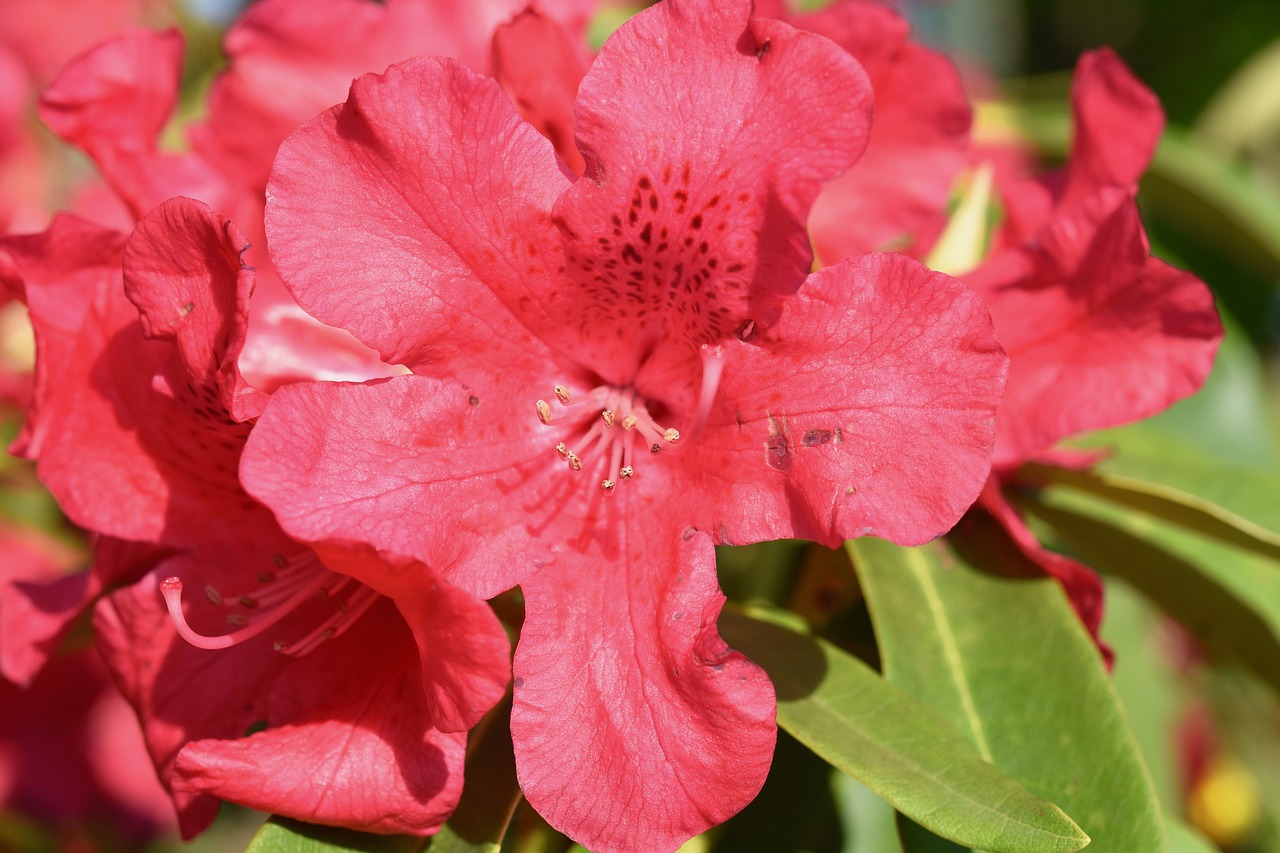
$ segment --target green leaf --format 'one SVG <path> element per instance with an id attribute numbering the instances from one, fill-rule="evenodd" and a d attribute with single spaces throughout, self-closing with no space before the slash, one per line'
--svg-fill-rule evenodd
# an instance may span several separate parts
<path id="1" fill-rule="evenodd" d="M 1100 500 L 1059 488 L 1049 488 L 1032 495 L 1014 495 L 1017 505 L 1046 526 L 1060 545 L 1097 569 L 1125 580 L 1198 637 L 1214 655 L 1238 661 L 1280 690 L 1280 566 L 1256 553 L 1196 535 L 1159 520 L 1123 511 Z"/>
<path id="2" fill-rule="evenodd" d="M 1032 463 L 1021 467 L 1017 479 L 1040 485 L 1051 484 L 1068 486 L 1190 529 L 1212 538 L 1250 550 L 1274 559 L 1280 559 L 1280 535 L 1197 495 L 1166 485 L 1099 471 L 1077 471 Z M 1257 489 L 1274 497 L 1280 494 L 1280 480 L 1255 474 L 1254 483 Z"/>
<path id="3" fill-rule="evenodd" d="M 1036 795 L 1057 802 L 1091 837 L 1090 853 L 1155 853 L 1168 849 L 1154 790 L 1097 652 L 1057 586 L 1028 564 L 997 527 L 979 517 L 941 542 L 918 548 L 903 548 L 868 538 L 848 543 L 877 629 L 884 669 L 888 679 L 935 710 L 972 740 L 981 754 Z M 975 566 L 1011 569 L 1011 576 L 997 576 L 978 570 Z"/>
<path id="4" fill-rule="evenodd" d="M 971 853 L 971 848 L 965 847 L 948 840 L 938 837 L 901 814 L 897 814 L 897 830 L 903 853 Z"/>
<path id="5" fill-rule="evenodd" d="M 727 610 L 720 620 L 720 632 L 733 647 L 740 649 L 769 673 L 778 693 L 778 725 L 838 768 L 865 783 L 898 809 L 943 837 L 998 853 L 1077 851 L 1089 840 L 1056 806 L 1035 797 L 978 756 L 964 738 L 923 705 L 884 680 L 867 665 L 826 642 Z"/>
<path id="6" fill-rule="evenodd" d="M 246 849 L 246 853 L 339 853 L 344 850 L 359 853 L 403 853 L 420 849 L 423 839 L 402 836 L 384 836 L 358 832 L 353 830 L 310 824 L 276 815 L 271 817 L 254 837 Z"/>

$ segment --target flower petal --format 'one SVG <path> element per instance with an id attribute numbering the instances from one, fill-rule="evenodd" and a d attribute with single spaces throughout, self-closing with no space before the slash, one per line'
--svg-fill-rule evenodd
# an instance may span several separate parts
<path id="1" fill-rule="evenodd" d="M 575 146 L 573 126 L 573 107 L 576 94 L 588 64 L 576 48 L 567 30 L 535 7 L 530 6 L 495 31 L 493 42 L 494 75 L 511 98 L 522 116 L 551 141 L 569 169 L 579 176 L 584 171 L 585 162 Z"/>
<path id="2" fill-rule="evenodd" d="M 140 311 L 143 332 L 148 338 L 173 341 L 187 381 L 215 396 L 212 402 L 238 421 L 257 415 L 265 404 L 264 396 L 245 383 L 236 363 L 244 345 L 248 316 L 248 300 L 254 288 L 254 271 L 242 260 L 250 245 L 236 226 L 203 203 L 186 198 L 174 198 L 162 203 L 137 225 L 123 255 L 125 293 Z"/>
<path id="3" fill-rule="evenodd" d="M 816 252 L 824 266 L 872 250 L 918 251 L 919 230 L 944 216 L 951 187 L 967 156 L 971 111 L 958 73 L 945 56 L 907 40 L 907 23 L 891 8 L 873 0 L 845 0 L 812 14 L 790 18 L 790 24 L 831 38 L 863 63 L 875 92 L 875 118 L 867 151 L 854 168 L 829 183 L 815 201 L 809 222 Z"/>
<path id="4" fill-rule="evenodd" d="M 486 69 L 490 36 L 497 25 L 521 9 L 528 0 L 388 0 L 379 4 L 361 0 L 327 0 L 319 5 L 305 0 L 263 0 L 251 6 L 226 36 L 224 48 L 229 60 L 229 68 L 214 81 L 209 98 L 209 121 L 195 131 L 194 140 L 199 151 L 260 191 L 266 184 L 277 147 L 297 126 L 344 98 L 353 78 L 367 72 L 381 72 L 394 62 L 417 56 L 451 56 L 479 73 Z"/>
<path id="5" fill-rule="evenodd" d="M 611 383 L 630 382 L 641 361 L 669 342 L 680 349 L 725 337 L 750 318 L 768 324 L 774 317 L 777 299 L 796 290 L 813 260 L 805 222 L 821 182 L 848 168 L 868 144 L 871 90 L 865 74 L 852 58 L 826 40 L 773 21 L 751 18 L 748 0 L 710 4 L 675 0 L 651 7 L 630 19 L 608 40 L 583 81 L 575 109 L 577 144 L 587 163 L 586 174 L 556 202 L 556 216 L 568 245 L 568 271 L 579 293 L 564 307 L 564 346 Z"/>
<path id="6" fill-rule="evenodd" d="M 1060 202 L 1064 207 L 1078 202 L 1090 193 L 1107 186 L 1127 187 L 1136 183 L 1149 164 L 1164 127 L 1164 113 L 1156 96 L 1134 76 L 1110 48 L 1103 48 L 1084 53 L 1077 64 L 1071 91 L 1074 134 L 1064 194 Z"/>
<path id="7" fill-rule="evenodd" d="M 309 121 L 282 145 L 269 188 L 267 227 L 278 271 L 303 308 L 323 322 L 349 330 L 389 362 L 460 379 L 485 396 L 495 361 L 516 369 L 546 353 L 526 327 L 544 328 L 554 324 L 540 300 L 552 292 L 549 275 L 557 267 L 559 236 L 548 216 L 553 198 L 568 184 L 547 141 L 521 119 L 498 86 L 447 60 L 423 59 L 392 66 L 384 76 L 367 75 L 354 82 L 348 102 Z"/>
<path id="8" fill-rule="evenodd" d="M 724 375 L 709 423 L 675 466 L 670 495 L 689 507 L 694 526 L 714 533 L 721 542 L 737 544 L 795 536 L 834 545 L 856 536 L 873 535 L 903 544 L 922 544 L 950 528 L 977 497 L 988 475 L 995 409 L 1000 399 L 1007 360 L 996 342 L 987 310 L 965 285 L 900 255 L 869 254 L 814 273 L 785 309 L 777 325 L 748 341 L 725 346 Z"/>
<path id="9" fill-rule="evenodd" d="M 460 792 L 465 736 L 440 734 L 432 729 L 412 637 L 387 600 L 380 601 L 345 633 L 297 659 L 271 650 L 274 636 L 288 637 L 309 627 L 305 615 L 288 616 L 274 630 L 226 650 L 210 651 L 193 648 L 177 637 L 157 591 L 158 577 L 172 573 L 188 579 L 197 588 L 218 577 L 225 563 L 209 553 L 170 560 L 138 584 L 114 594 L 99 604 L 95 620 L 100 648 L 121 687 L 142 718 L 152 756 L 174 794 L 185 838 L 203 830 L 216 810 L 215 796 L 309 821 L 377 831 L 422 834 L 438 827 L 455 805 Z M 266 723 L 266 728 L 245 738 L 246 731 Z"/>
<path id="10" fill-rule="evenodd" d="M 524 582 L 526 617 L 514 663 L 515 691 L 511 723 L 520 785 L 531 805 L 553 825 L 592 850 L 674 850 L 688 838 L 734 815 L 757 794 L 768 770 L 776 736 L 774 689 L 763 671 L 724 644 L 714 626 L 724 600 L 716 584 L 712 549 L 705 535 L 681 541 L 675 525 L 661 524 L 631 531 L 622 552 L 613 555 L 596 550 L 557 563 Z"/>
<path id="11" fill-rule="evenodd" d="M 999 414 L 995 466 L 1014 465 L 1077 432 L 1123 424 L 1155 413 L 1199 388 L 1212 365 L 1222 331 L 1210 292 L 1200 280 L 1149 256 L 1141 222 L 1130 194 L 1111 188 L 1058 215 L 1040 234 L 1041 247 L 998 257 L 965 278 L 985 299 L 1011 362 L 1008 386 Z"/>
<path id="12" fill-rule="evenodd" d="M 426 564 L 448 581 L 484 598 L 514 586 L 525 572 L 547 561 L 561 542 L 559 527 L 538 535 L 535 526 L 560 523 L 545 504 L 552 490 L 548 482 L 555 453 L 531 410 L 526 418 L 511 417 L 510 394 L 481 398 L 459 384 L 411 375 L 367 383 L 300 383 L 278 389 L 249 438 L 241 471 L 245 489 L 274 509 L 283 529 L 299 540 L 316 544 L 331 565 L 351 543 L 366 543 L 386 555 L 414 558 Z"/>
<path id="13" fill-rule="evenodd" d="M 182 63 L 183 39 L 177 30 L 158 32 L 132 26 L 115 38 L 93 49 L 68 65 L 41 98 L 40 115 L 43 121 L 65 140 L 81 148 L 93 158 L 105 178 L 130 207 L 135 217 L 140 217 L 166 197 L 182 194 L 213 200 L 220 200 L 221 182 L 212 168 L 194 156 L 162 154 L 156 150 L 156 140 L 176 103 Z"/>

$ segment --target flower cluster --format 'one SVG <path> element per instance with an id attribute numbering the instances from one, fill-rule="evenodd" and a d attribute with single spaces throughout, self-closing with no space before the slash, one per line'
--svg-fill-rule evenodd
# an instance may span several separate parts
<path id="1" fill-rule="evenodd" d="M 92 568 L 44 583 L 6 581 L 0 605 L 0 673 L 29 683 L 89 609 L 99 650 L 135 711 L 185 837 L 205 829 L 222 799 L 319 823 L 383 832 L 433 834 L 453 811 L 462 791 L 467 732 L 511 690 L 510 727 L 522 795 L 549 823 L 594 850 L 670 849 L 741 810 L 761 789 L 775 747 L 775 692 L 766 673 L 721 640 L 714 547 L 799 537 L 832 546 L 861 535 L 918 545 L 946 533 L 978 499 L 1067 587 L 1089 627 L 1096 629 L 1102 600 L 1091 572 L 1037 545 L 1000 491 L 1026 459 L 1085 464 L 1053 449 L 1063 437 L 1149 415 L 1200 386 L 1221 333 L 1208 290 L 1197 280 L 1150 257 L 1133 194 L 1162 124 L 1155 99 L 1105 50 L 1083 58 L 1075 86 L 1076 144 L 1062 173 L 994 173 L 1004 217 L 989 254 L 951 276 L 925 266 L 946 225 L 952 188 L 982 171 L 991 153 L 969 142 L 970 110 L 959 77 L 944 57 L 913 42 L 901 16 L 873 0 L 842 0 L 803 16 L 777 2 L 666 0 L 633 16 L 593 53 L 585 38 L 591 0 L 265 1 L 252 5 L 226 36 L 227 61 L 181 151 L 159 144 L 178 96 L 183 44 L 177 32 L 132 27 L 71 61 L 40 97 L 43 122 L 89 156 L 127 211 L 96 222 L 85 208 L 58 214 L 43 232 L 0 236 L 0 284 L 30 312 L 38 354 L 24 430 L 16 442 L 71 521 L 92 534 Z M 524 619 L 505 627 L 485 601 L 518 588 Z"/>

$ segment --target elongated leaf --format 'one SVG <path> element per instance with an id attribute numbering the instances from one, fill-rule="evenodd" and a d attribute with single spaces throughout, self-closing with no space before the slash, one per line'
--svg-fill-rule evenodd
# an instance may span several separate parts
<path id="1" fill-rule="evenodd" d="M 887 678 L 935 710 L 970 738 L 982 755 L 1034 793 L 1058 803 L 1092 838 L 1090 853 L 1155 853 L 1168 849 L 1152 785 L 1096 651 L 1056 584 L 1037 575 L 995 525 L 978 517 L 950 535 L 948 543 L 905 549 L 877 540 L 864 539 L 848 544 L 872 612 Z M 977 570 L 974 564 L 1009 569 L 1013 576 L 997 576 Z"/>
<path id="2" fill-rule="evenodd" d="M 938 716 L 881 677 L 862 662 L 823 641 L 727 610 L 719 622 L 724 638 L 767 670 L 778 692 L 778 724 L 838 768 L 865 783 L 901 811 L 943 837 L 996 853 L 1076 851 L 1089 840 L 1055 805 L 1036 798 L 977 755 L 967 741 Z"/>
<path id="3" fill-rule="evenodd" d="M 1199 537 L 1159 521 L 1124 512 L 1097 500 L 1053 488 L 1038 493 L 1017 498 L 1020 506 L 1047 526 L 1061 544 L 1097 569 L 1124 579 L 1200 638 L 1214 654 L 1240 662 L 1280 690 L 1280 566 L 1252 552 Z"/>
<path id="4" fill-rule="evenodd" d="M 403 853 L 420 849 L 423 839 L 400 836 L 385 836 L 357 832 L 352 830 L 309 824 L 276 815 L 270 818 L 246 848 L 246 853 Z"/>
<path id="5" fill-rule="evenodd" d="M 1018 477 L 1037 484 L 1056 484 L 1071 487 L 1146 513 L 1227 543 L 1251 550 L 1274 559 L 1280 559 L 1280 535 L 1252 522 L 1194 494 L 1166 485 L 1098 471 L 1076 471 L 1030 463 L 1019 470 Z M 1280 479 L 1268 484 L 1271 495 L 1280 499 Z"/>
<path id="6" fill-rule="evenodd" d="M 897 819 L 897 831 L 903 853 L 971 853 L 971 848 L 965 847 L 948 840 L 940 838 L 899 813 Z"/>

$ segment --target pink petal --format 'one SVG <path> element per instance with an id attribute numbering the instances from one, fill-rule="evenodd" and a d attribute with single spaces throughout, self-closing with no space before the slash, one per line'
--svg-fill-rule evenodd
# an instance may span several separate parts
<path id="1" fill-rule="evenodd" d="M 71 63 L 41 98 L 40 115 L 43 121 L 65 140 L 81 148 L 94 159 L 103 175 L 130 207 L 135 217 L 140 217 L 166 197 L 181 194 L 196 195 L 214 201 L 221 185 L 211 168 L 194 157 L 163 154 L 156 150 L 156 141 L 175 104 L 181 74 L 183 39 L 177 30 L 158 32 L 140 28 L 130 28 Z"/>
<path id="2" fill-rule="evenodd" d="M 412 57 L 434 55 L 455 57 L 476 71 L 485 71 L 490 36 L 497 25 L 521 9 L 527 0 L 388 0 L 382 4 L 359 0 L 328 0 L 319 4 L 303 0 L 264 0 L 251 6 L 224 40 L 230 67 L 216 79 L 210 94 L 209 121 L 194 134 L 199 151 L 259 190 L 266 184 L 275 150 L 296 127 L 344 98 L 352 79 L 366 72 L 382 72 L 389 64 Z"/>
<path id="3" fill-rule="evenodd" d="M 556 218 L 566 236 L 569 273 L 580 295 L 564 307 L 565 346 L 609 382 L 629 382 L 646 354 L 666 342 L 680 349 L 725 337 L 749 319 L 771 322 L 778 298 L 796 290 L 813 259 L 804 221 L 822 182 L 848 168 L 867 146 L 871 88 L 858 63 L 823 39 L 769 20 L 751 19 L 748 0 L 711 4 L 675 1 L 653 6 L 630 19 L 607 41 L 582 83 L 575 109 L 577 144 L 587 163 L 586 174 L 556 202 Z"/>
<path id="4" fill-rule="evenodd" d="M 1164 127 L 1164 113 L 1156 96 L 1139 81 L 1109 47 L 1084 53 L 1077 65 L 1071 91 L 1074 133 L 1065 193 L 1060 203 L 1065 206 L 1078 202 L 1091 192 L 1106 186 L 1126 187 L 1137 182 L 1149 164 Z"/>
<path id="5" fill-rule="evenodd" d="M 1210 292 L 1198 279 L 1147 255 L 1145 236 L 1131 197 L 1124 191 L 1101 192 L 1059 216 L 1040 235 L 1042 248 L 998 257 L 966 278 L 986 301 L 1011 362 L 1007 393 L 1000 409 L 995 466 L 1009 466 L 1023 460 L 1078 432 L 1123 424 L 1155 413 L 1199 388 L 1212 365 L 1222 331 Z"/>
<path id="6" fill-rule="evenodd" d="M 501 624 L 486 602 L 443 581 L 424 564 L 407 559 L 389 563 L 370 554 L 372 549 L 347 549 L 334 559 L 325 560 L 327 566 L 357 579 L 393 600 L 414 636 L 422 669 L 422 681 L 432 726 L 443 732 L 461 732 L 472 728 L 502 697 L 510 680 L 510 643 Z"/>
<path id="7" fill-rule="evenodd" d="M 25 425 L 11 451 L 26 456 L 38 456 L 49 424 L 57 420 L 43 413 L 63 386 L 63 373 L 77 369 L 77 338 L 98 292 L 119 287 L 120 266 L 125 236 L 63 213 L 55 218 L 42 234 L 0 237 L 0 283 L 26 303 L 34 331 L 38 354 L 33 395 Z"/>
<path id="8" fill-rule="evenodd" d="M 554 20 L 531 6 L 496 30 L 493 40 L 493 74 L 511 98 L 522 116 L 551 141 L 569 169 L 580 176 L 585 168 L 585 162 L 575 146 L 573 124 L 573 109 L 575 97 L 587 65 L 567 31 Z"/>
<path id="9" fill-rule="evenodd" d="M 480 398 L 461 385 L 418 377 L 400 377 L 363 384 L 301 383 L 279 389 L 249 438 L 241 471 L 246 490 L 273 508 L 283 528 L 295 538 L 320 545 L 328 563 L 353 543 L 366 543 L 385 555 L 409 557 L 429 565 L 446 580 L 485 598 L 512 587 L 529 568 L 545 563 L 562 543 L 565 520 L 552 511 L 550 476 L 554 455 L 531 408 L 525 417 L 512 417 L 512 393 Z"/>
<path id="10" fill-rule="evenodd" d="M 442 735 L 431 728 L 412 637 L 387 600 L 377 604 L 346 632 L 298 659 L 271 650 L 274 638 L 295 636 L 311 627 L 304 614 L 288 617 L 271 631 L 241 645 L 216 652 L 193 648 L 177 637 L 157 591 L 157 574 L 176 573 L 197 589 L 223 572 L 226 563 L 209 553 L 168 562 L 141 583 L 102 601 L 95 617 L 99 645 L 123 691 L 140 713 L 153 757 L 174 794 L 185 838 L 203 830 L 217 809 L 213 796 L 309 821 L 377 831 L 423 834 L 437 828 L 455 805 L 460 791 L 464 735 Z M 245 738 L 247 728 L 266 722 L 267 729 Z"/>
<path id="11" fill-rule="evenodd" d="M 544 301 L 557 295 L 549 276 L 558 255 L 559 236 L 548 215 L 553 198 L 567 185 L 548 142 L 521 120 L 498 86 L 449 61 L 416 60 L 391 67 L 385 76 L 367 75 L 354 82 L 348 102 L 304 125 L 281 148 L 269 189 L 267 226 L 277 268 L 302 307 L 323 322 L 349 330 L 389 362 L 458 378 L 486 397 L 493 362 L 519 367 L 546 354 L 529 329 L 564 325 L 563 319 L 553 320 Z"/>
<path id="12" fill-rule="evenodd" d="M 843 0 L 813 14 L 794 17 L 789 23 L 834 39 L 864 65 L 875 93 L 875 118 L 867 151 L 853 169 L 828 184 L 815 202 L 808 222 L 817 254 L 825 265 L 872 250 L 919 251 L 919 231 L 944 216 L 951 187 L 968 154 L 971 111 L 958 74 L 946 57 L 907 40 L 907 23 L 888 7 L 872 0 Z"/>
<path id="13" fill-rule="evenodd" d="M 986 308 L 963 284 L 900 255 L 869 254 L 817 272 L 787 304 L 777 325 L 745 341 L 724 345 L 725 368 L 716 404 L 705 430 L 676 461 L 668 499 L 680 502 L 692 524 L 734 544 L 795 536 L 835 545 L 854 536 L 873 535 L 903 544 L 920 544 L 948 530 L 975 499 L 988 475 L 996 406 L 1000 400 L 1007 360 L 995 338 Z"/>
<path id="14" fill-rule="evenodd" d="M 173 342 L 187 381 L 215 394 L 214 402 L 239 421 L 259 413 L 265 404 L 264 396 L 248 385 L 238 371 L 237 360 L 244 345 L 249 298 L 254 288 L 254 271 L 242 259 L 251 246 L 233 223 L 202 203 L 186 198 L 173 198 L 161 204 L 139 223 L 129 241 L 123 260 L 125 293 L 138 309 L 146 337 Z"/>
<path id="15" fill-rule="evenodd" d="M 724 599 L 716 584 L 713 554 L 705 535 L 680 541 L 672 524 L 632 532 L 622 552 L 604 553 L 596 549 L 552 565 L 524 583 L 526 616 L 515 660 L 515 695 L 511 723 L 520 785 L 531 805 L 553 825 L 592 850 L 674 850 L 688 838 L 734 815 L 757 794 L 768 770 L 776 737 L 774 692 L 765 672 L 726 646 L 714 627 Z"/>

